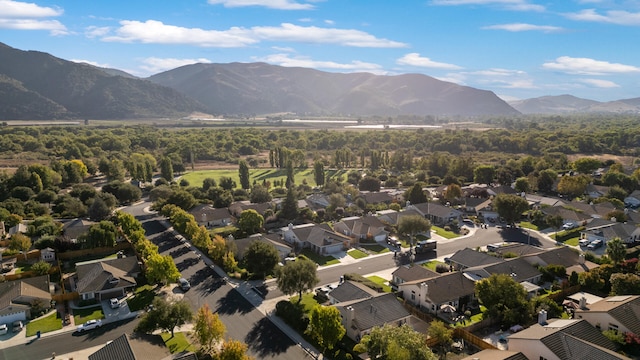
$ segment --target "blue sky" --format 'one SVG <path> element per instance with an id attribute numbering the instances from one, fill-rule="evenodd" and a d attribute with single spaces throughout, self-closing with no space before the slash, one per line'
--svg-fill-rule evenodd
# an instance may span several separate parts
<path id="1" fill-rule="evenodd" d="M 506 99 L 566 94 L 601 101 L 640 97 L 640 0 L 572 0 L 552 1 L 530 0 L 194 0 L 147 1 L 54 0 L 27 2 L 16 0 L 0 0 L 0 41 L 19 49 L 44 51 L 61 58 L 124 70 L 134 75 L 144 77 L 190 63 L 266 62 L 274 65 L 307 67 L 330 72 L 369 72 L 384 75 L 421 73 L 443 80 L 492 91 Z"/>

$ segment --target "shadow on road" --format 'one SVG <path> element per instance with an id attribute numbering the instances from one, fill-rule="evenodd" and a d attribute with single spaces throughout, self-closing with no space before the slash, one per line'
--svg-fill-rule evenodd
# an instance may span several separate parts
<path id="1" fill-rule="evenodd" d="M 533 246 L 540 247 L 544 246 L 536 236 L 525 229 L 521 228 L 502 228 L 496 232 L 502 239 L 502 241 L 515 242 L 526 244 Z"/>
<path id="2" fill-rule="evenodd" d="M 291 339 L 279 330 L 275 326 L 268 318 L 263 318 L 259 321 L 258 321 L 247 335 L 244 341 L 249 345 L 249 348 L 261 358 L 273 357 L 279 354 L 286 352 L 288 348 L 294 345 Z"/>
<path id="3" fill-rule="evenodd" d="M 218 313 L 232 315 L 238 313 L 241 315 L 248 313 L 256 308 L 250 303 L 235 289 L 228 292 L 225 296 L 218 300 L 218 306 L 217 311 Z"/>

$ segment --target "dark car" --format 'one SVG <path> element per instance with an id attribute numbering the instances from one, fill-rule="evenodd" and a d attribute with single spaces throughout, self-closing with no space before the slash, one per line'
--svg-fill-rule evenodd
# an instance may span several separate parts
<path id="1" fill-rule="evenodd" d="M 183 291 L 186 291 L 190 289 L 190 285 L 189 281 L 184 278 L 180 278 L 178 281 L 178 283 L 180 287 Z"/>

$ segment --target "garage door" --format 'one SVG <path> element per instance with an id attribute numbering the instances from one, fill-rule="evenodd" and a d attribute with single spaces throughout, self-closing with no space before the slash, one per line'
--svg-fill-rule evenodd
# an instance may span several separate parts
<path id="1" fill-rule="evenodd" d="M 21 321 L 26 321 L 26 315 L 25 311 L 22 311 L 14 313 L 5 315 L 4 316 L 0 316 L 0 324 L 11 324 L 12 322 L 20 320 Z"/>

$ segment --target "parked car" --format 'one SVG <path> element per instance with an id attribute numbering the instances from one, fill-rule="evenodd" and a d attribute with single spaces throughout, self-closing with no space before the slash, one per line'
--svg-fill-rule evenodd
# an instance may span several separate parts
<path id="1" fill-rule="evenodd" d="M 564 230 L 568 230 L 572 229 L 576 227 L 576 225 L 572 223 L 567 223 L 562 226 L 563 231 Z"/>
<path id="2" fill-rule="evenodd" d="M 113 309 L 119 308 L 120 307 L 120 303 L 117 298 L 114 298 L 110 299 L 110 307 Z"/>
<path id="3" fill-rule="evenodd" d="M 18 320 L 19 321 L 14 321 L 12 325 L 12 331 L 14 332 L 18 332 L 22 330 L 24 326 L 23 322 Z"/>
<path id="4" fill-rule="evenodd" d="M 98 328 L 102 326 L 102 320 L 97 320 L 93 319 L 95 320 L 90 320 L 78 326 L 77 329 L 78 332 L 82 332 Z"/>
<path id="5" fill-rule="evenodd" d="M 583 239 L 579 241 L 580 248 L 581 247 L 585 247 L 589 245 L 590 243 L 590 241 L 586 239 Z"/>
<path id="6" fill-rule="evenodd" d="M 397 238 L 393 237 L 389 237 L 387 241 L 387 242 L 390 246 L 399 248 L 401 245 L 401 243 Z"/>
<path id="7" fill-rule="evenodd" d="M 184 278 L 180 278 L 178 281 L 178 283 L 180 287 L 183 291 L 186 291 L 190 289 L 190 285 L 189 281 Z"/>
<path id="8" fill-rule="evenodd" d="M 602 240 L 594 240 L 594 241 L 590 243 L 587 247 L 587 249 L 593 250 L 598 248 L 602 247 L 604 243 L 603 242 Z"/>
<path id="9" fill-rule="evenodd" d="M 7 324 L 0 324 L 0 335 L 4 335 L 8 333 L 8 328 Z"/>

